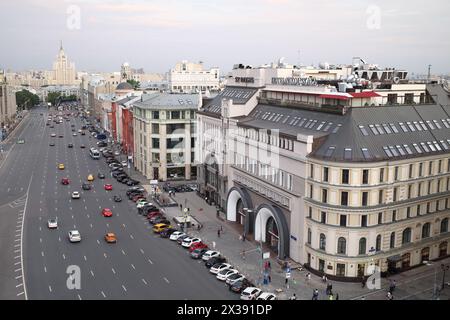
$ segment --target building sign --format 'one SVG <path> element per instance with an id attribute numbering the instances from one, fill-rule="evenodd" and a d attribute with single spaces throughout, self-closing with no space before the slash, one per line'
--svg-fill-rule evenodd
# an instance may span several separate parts
<path id="1" fill-rule="evenodd" d="M 275 85 L 282 85 L 303 86 L 313 86 L 317 85 L 316 79 L 312 77 L 305 78 L 301 78 L 295 77 L 297 78 L 292 77 L 288 78 L 281 78 L 273 77 L 272 80 L 272 84 Z"/>
<path id="2" fill-rule="evenodd" d="M 235 82 L 238 83 L 254 83 L 254 78 L 252 77 L 235 77 Z"/>

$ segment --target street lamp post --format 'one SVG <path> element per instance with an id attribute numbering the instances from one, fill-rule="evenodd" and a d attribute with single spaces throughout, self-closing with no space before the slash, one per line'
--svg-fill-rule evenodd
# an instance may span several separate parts
<path id="1" fill-rule="evenodd" d="M 447 265 L 441 264 L 441 268 L 443 272 L 443 274 L 441 288 L 440 290 L 442 291 L 444 289 L 445 285 L 445 275 L 446 271 L 448 271 L 450 267 L 450 265 Z"/>

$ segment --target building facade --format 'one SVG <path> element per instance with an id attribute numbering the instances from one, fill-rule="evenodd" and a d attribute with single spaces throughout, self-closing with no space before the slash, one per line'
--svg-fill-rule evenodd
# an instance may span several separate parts
<path id="1" fill-rule="evenodd" d="M 75 65 L 72 61 L 71 63 L 65 53 L 61 43 L 60 49 L 56 59 L 53 65 L 54 79 L 54 84 L 59 85 L 76 85 L 76 76 Z"/>
<path id="2" fill-rule="evenodd" d="M 7 129 L 14 122 L 17 110 L 16 98 L 15 93 L 11 86 L 9 85 L 5 76 L 4 72 L 0 70 L 0 130 Z"/>
<path id="3" fill-rule="evenodd" d="M 196 178 L 197 170 L 195 163 L 196 127 L 196 114 L 201 104 L 201 98 L 199 94 L 181 94 L 155 93 L 142 95 L 141 100 L 133 103 L 134 167 L 149 179 L 162 181 L 177 180 L 190 180 Z"/>
<path id="4" fill-rule="evenodd" d="M 175 67 L 169 71 L 167 77 L 169 90 L 173 92 L 183 92 L 187 93 L 200 92 L 204 93 L 207 91 L 218 91 L 220 87 L 220 70 L 217 68 L 212 68 L 208 70 L 204 69 L 203 63 L 194 63 L 186 61 L 178 62 Z"/>

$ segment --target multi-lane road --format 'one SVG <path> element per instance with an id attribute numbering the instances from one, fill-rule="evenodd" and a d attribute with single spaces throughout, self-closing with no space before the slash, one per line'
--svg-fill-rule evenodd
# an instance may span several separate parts
<path id="1" fill-rule="evenodd" d="M 212 277 L 201 262 L 190 259 L 186 250 L 175 243 L 154 235 L 145 219 L 137 214 L 134 203 L 128 201 L 125 195 L 126 187 L 113 180 L 104 161 L 90 159 L 89 149 L 97 140 L 89 136 L 72 136 L 71 125 L 75 125 L 76 132 L 81 126 L 81 119 L 75 118 L 61 124 L 55 124 L 53 129 L 46 125 L 48 112 L 42 108 L 33 110 L 12 139 L 23 138 L 26 144 L 12 144 L 6 159 L 0 166 L 0 299 L 238 299 L 238 296 L 228 291 L 226 285 Z M 81 272 L 81 289 L 66 285 L 75 282 L 70 279 L 66 269 L 71 266 L 78 266 Z M 106 180 L 95 179 L 92 190 L 82 191 L 81 185 L 90 173 L 96 177 L 98 172 L 106 173 Z M 69 242 L 67 234 L 71 230 L 79 230 L 83 241 L 73 244 Z M 106 232 L 115 232 L 119 241 L 115 244 L 107 244 L 103 238 Z M 58 218 L 58 229 L 50 230 L 46 227 L 49 218 Z M 113 218 L 104 218 L 101 214 L 102 208 L 110 208 L 113 212 Z M 71 200 L 71 191 L 78 191 L 82 194 L 79 200 Z M 119 203 L 112 202 L 113 194 L 120 194 L 124 200 Z M 68 177 L 71 183 L 67 186 L 61 185 L 62 177 Z M 113 191 L 107 191 L 102 187 L 106 183 L 113 184 Z M 57 170 L 58 163 L 65 164 L 65 170 Z M 74 143 L 74 148 L 68 148 L 68 143 Z M 50 137 L 51 133 L 57 133 L 57 138 Z M 87 149 L 80 149 L 82 143 Z M 56 146 L 49 145 L 52 140 Z"/>

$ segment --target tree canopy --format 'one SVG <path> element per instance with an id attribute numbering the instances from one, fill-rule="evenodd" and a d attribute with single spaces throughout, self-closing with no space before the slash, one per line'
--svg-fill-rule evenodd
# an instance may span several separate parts
<path id="1" fill-rule="evenodd" d="M 16 93 L 16 102 L 19 109 L 29 109 L 34 106 L 38 104 L 39 104 L 40 100 L 38 96 L 25 89 L 22 90 L 17 92 Z"/>

